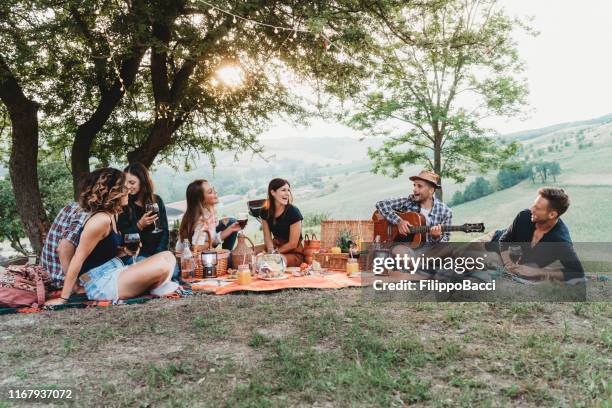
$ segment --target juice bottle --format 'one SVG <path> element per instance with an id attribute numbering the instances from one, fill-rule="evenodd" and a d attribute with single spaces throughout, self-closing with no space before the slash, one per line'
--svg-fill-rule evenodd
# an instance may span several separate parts
<path id="1" fill-rule="evenodd" d="M 347 261 L 346 268 L 347 275 L 351 275 L 352 273 L 359 272 L 359 265 L 357 259 L 353 258 L 349 258 Z"/>
<path id="2" fill-rule="evenodd" d="M 247 263 L 243 265 L 239 265 L 238 267 L 237 276 L 237 283 L 240 285 L 247 285 L 251 283 L 252 279 L 251 274 L 250 267 Z"/>
<path id="3" fill-rule="evenodd" d="M 190 279 L 194 278 L 194 274 L 195 264 L 194 258 L 189 247 L 189 243 L 187 239 L 185 239 L 183 245 L 183 249 L 181 257 L 181 277 L 184 279 Z"/>

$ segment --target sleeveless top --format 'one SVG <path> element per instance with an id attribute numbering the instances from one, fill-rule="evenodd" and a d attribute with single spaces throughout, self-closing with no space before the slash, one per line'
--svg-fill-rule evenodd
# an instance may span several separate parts
<path id="1" fill-rule="evenodd" d="M 79 276 L 98 266 L 102 265 L 117 256 L 117 248 L 123 244 L 123 239 L 121 235 L 113 230 L 111 219 L 110 224 L 110 232 L 108 236 L 99 241 L 88 257 L 87 257 L 82 266 Z M 91 217 L 84 224 L 83 229 L 87 222 Z"/>

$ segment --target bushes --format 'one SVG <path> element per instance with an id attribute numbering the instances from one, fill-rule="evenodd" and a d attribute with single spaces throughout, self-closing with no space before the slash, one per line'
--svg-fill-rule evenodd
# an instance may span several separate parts
<path id="1" fill-rule="evenodd" d="M 475 200 L 490 194 L 495 191 L 492 186 L 490 182 L 483 177 L 478 177 L 475 181 L 467 185 L 465 191 L 462 193 L 458 191 L 453 196 L 451 200 L 450 205 L 456 205 L 460 204 L 464 202 Z"/>
<path id="2" fill-rule="evenodd" d="M 52 163 L 40 164 L 38 169 L 39 179 L 39 186 L 43 203 L 47 218 L 52 221 L 63 206 L 72 201 L 72 184 L 70 172 L 64 164 L 60 162 L 50 162 Z M 27 250 L 21 242 L 26 236 L 20 219 L 17 212 L 11 181 L 7 178 L 0 180 L 0 218 L 2 221 L 0 224 L 0 240 L 7 240 L 13 249 L 23 254 L 27 254 Z"/>
<path id="3" fill-rule="evenodd" d="M 498 173 L 496 177 L 497 186 L 497 190 L 505 189 L 513 186 L 517 184 L 523 180 L 533 177 L 533 171 L 532 164 L 528 163 L 524 163 L 520 168 L 508 166 L 501 169 Z"/>
<path id="4" fill-rule="evenodd" d="M 311 214 L 306 214 L 303 221 L 303 226 L 306 227 L 312 227 L 319 226 L 321 222 L 330 219 L 330 214 L 328 213 L 313 213 Z"/>
<path id="5" fill-rule="evenodd" d="M 471 183 L 467 185 L 464 191 L 456 191 L 448 204 L 451 205 L 457 205 L 483 197 L 497 191 L 509 188 L 526 179 L 530 179 L 535 183 L 536 176 L 540 177 L 541 182 L 544 183 L 548 181 L 551 176 L 554 182 L 556 182 L 556 178 L 561 172 L 561 168 L 558 162 L 544 162 L 530 163 L 526 162 L 520 165 L 515 165 L 504 167 L 497 173 L 495 185 L 493 185 L 483 177 L 479 177 Z"/>

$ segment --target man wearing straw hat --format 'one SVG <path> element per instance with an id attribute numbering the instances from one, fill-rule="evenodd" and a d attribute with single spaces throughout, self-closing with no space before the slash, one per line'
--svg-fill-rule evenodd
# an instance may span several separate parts
<path id="1" fill-rule="evenodd" d="M 406 197 L 394 198 L 380 201 L 376 203 L 376 208 L 387 221 L 397 225 L 401 236 L 405 236 L 409 234 L 409 228 L 411 225 L 407 221 L 400 218 L 394 211 L 406 212 L 409 211 L 420 213 L 426 218 L 427 225 L 431 226 L 430 233 L 426 234 L 426 243 L 448 242 L 450 239 L 450 232 L 442 232 L 442 225 L 446 225 L 450 226 L 452 222 L 452 210 L 441 201 L 435 198 L 435 190 L 440 187 L 440 177 L 432 171 L 428 170 L 422 170 L 419 174 L 409 178 L 413 183 L 412 195 Z"/>

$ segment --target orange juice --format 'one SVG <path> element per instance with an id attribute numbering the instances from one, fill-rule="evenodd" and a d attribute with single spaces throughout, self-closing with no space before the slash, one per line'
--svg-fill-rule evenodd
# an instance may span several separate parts
<path id="1" fill-rule="evenodd" d="M 359 272 L 359 265 L 356 259 L 351 258 L 347 260 L 346 269 L 347 275 L 349 275 L 355 272 Z"/>
<path id="2" fill-rule="evenodd" d="M 239 265 L 237 273 L 237 283 L 240 285 L 246 285 L 250 284 L 252 280 L 251 275 L 250 268 L 248 264 L 244 265 Z"/>

